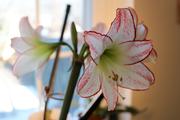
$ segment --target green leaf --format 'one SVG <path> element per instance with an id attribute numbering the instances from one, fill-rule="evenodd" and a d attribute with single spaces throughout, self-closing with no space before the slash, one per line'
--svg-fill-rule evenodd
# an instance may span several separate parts
<path id="1" fill-rule="evenodd" d="M 77 50 L 78 52 L 77 47 L 77 41 L 78 43 L 77 36 L 77 32 L 76 27 L 74 22 L 72 22 L 71 27 L 71 36 L 74 49 L 74 51 L 77 55 Z"/>

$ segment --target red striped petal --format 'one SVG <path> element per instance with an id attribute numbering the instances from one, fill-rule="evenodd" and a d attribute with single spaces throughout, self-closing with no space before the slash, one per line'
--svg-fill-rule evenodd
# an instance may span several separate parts
<path id="1" fill-rule="evenodd" d="M 155 80 L 153 73 L 142 63 L 136 63 L 138 64 L 123 66 L 125 67 L 119 68 L 122 69 L 118 72 L 121 74 L 122 78 L 121 80 L 118 80 L 118 85 L 122 87 L 134 90 L 145 90 L 149 88 L 149 86 L 153 84 Z"/>
<path id="2" fill-rule="evenodd" d="M 111 22 L 111 26 L 107 34 L 109 36 L 115 41 L 118 41 L 119 43 L 127 41 L 134 40 L 135 38 L 135 27 L 133 15 L 132 15 L 130 10 L 128 9 L 120 9 L 120 8 L 116 10 L 116 17 L 112 23 Z"/>
<path id="3" fill-rule="evenodd" d="M 137 41 L 137 40 L 135 41 L 131 41 L 125 42 L 120 44 L 121 49 L 122 47 L 123 59 L 123 63 L 126 64 L 134 64 L 139 62 L 143 60 L 147 57 L 148 57 L 152 49 L 152 42 L 148 40 L 143 40 Z"/>
<path id="4" fill-rule="evenodd" d="M 134 23 L 136 27 L 138 23 L 138 17 L 136 12 L 133 8 L 129 7 L 128 9 L 129 9 L 133 17 Z"/>
<path id="5" fill-rule="evenodd" d="M 107 46 L 105 45 L 110 43 L 108 42 L 111 42 L 111 39 L 107 36 L 103 34 L 93 31 L 86 31 L 84 34 L 85 41 L 89 46 L 91 55 L 93 59 L 95 59 L 99 57 L 103 52 L 105 47 Z"/>
<path id="6" fill-rule="evenodd" d="M 89 63 L 89 65 L 86 69 L 78 84 L 77 89 L 78 94 L 82 97 L 89 97 L 94 95 L 98 92 L 99 92 L 101 86 L 100 77 L 98 73 L 95 69 L 96 66 L 92 61 L 90 65 Z"/>
<path id="7" fill-rule="evenodd" d="M 109 78 L 104 76 L 102 83 L 102 91 L 108 105 L 108 111 L 111 111 L 115 109 L 118 99 L 118 90 L 116 81 L 114 81 L 110 79 Z"/>

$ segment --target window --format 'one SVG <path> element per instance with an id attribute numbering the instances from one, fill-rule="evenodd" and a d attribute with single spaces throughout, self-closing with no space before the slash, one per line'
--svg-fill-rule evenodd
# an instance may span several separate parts
<path id="1" fill-rule="evenodd" d="M 31 23 L 34 27 L 38 25 L 42 25 L 46 28 L 42 33 L 51 39 L 58 39 L 61 27 L 63 21 L 65 8 L 67 3 L 71 4 L 72 6 L 66 33 L 65 36 L 65 40 L 69 40 L 70 36 L 69 30 L 70 22 L 73 20 L 78 25 L 83 27 L 78 27 L 78 29 L 90 28 L 91 24 L 91 7 L 91 0 L 86 1 L 84 0 L 31 0 L 27 1 L 23 0 L 7 0 L 5 1 L 0 1 L 0 50 L 0 55 L 1 59 L 0 64 L 0 73 L 1 77 L 0 82 L 0 97 L 1 95 L 0 104 L 0 119 L 7 120 L 26 120 L 31 113 L 38 110 L 41 105 L 42 107 L 42 101 L 39 100 L 38 95 L 38 90 L 34 72 L 28 74 L 19 79 L 13 75 L 12 71 L 12 61 L 14 61 L 14 57 L 12 57 L 14 53 L 13 49 L 11 49 L 10 44 L 10 39 L 13 37 L 19 36 L 19 21 L 22 16 L 28 16 Z M 62 59 L 59 65 L 61 69 L 57 69 L 61 76 L 56 76 L 57 81 L 57 85 L 55 89 L 58 91 L 61 90 L 57 88 L 66 89 L 64 88 L 58 87 L 62 84 L 68 84 L 67 83 L 68 72 L 64 73 L 61 71 L 67 71 L 69 66 L 70 59 L 67 57 Z M 42 84 L 45 85 L 48 83 L 49 74 L 52 66 L 52 60 L 50 60 L 45 71 Z M 73 104 L 76 107 L 72 107 L 72 111 L 77 116 L 77 109 L 74 109 L 78 106 L 79 98 L 78 101 L 74 101 Z M 58 105 L 57 101 L 51 103 L 50 106 L 51 107 Z M 81 103 L 84 100 L 80 100 Z M 63 85 L 61 86 L 67 86 Z"/>

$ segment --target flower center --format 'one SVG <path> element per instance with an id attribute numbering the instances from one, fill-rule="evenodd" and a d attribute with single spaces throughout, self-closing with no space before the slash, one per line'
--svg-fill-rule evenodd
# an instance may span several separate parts
<path id="1" fill-rule="evenodd" d="M 105 73 L 111 73 L 112 75 L 112 79 L 116 80 L 117 79 L 118 79 L 117 73 L 116 75 L 115 72 L 111 72 L 117 69 L 116 68 L 120 66 L 122 62 L 121 63 L 122 59 L 122 54 L 120 46 L 117 44 L 113 43 L 107 47 L 104 51 L 100 57 L 99 62 L 97 66 L 100 70 L 101 71 Z"/>

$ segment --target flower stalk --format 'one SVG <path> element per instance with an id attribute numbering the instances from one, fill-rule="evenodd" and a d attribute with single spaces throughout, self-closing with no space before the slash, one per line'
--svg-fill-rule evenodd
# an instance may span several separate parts
<path id="1" fill-rule="evenodd" d="M 70 107 L 73 96 L 76 86 L 81 70 L 81 66 L 82 67 L 84 63 L 84 58 L 85 60 L 86 56 L 84 56 L 87 51 L 88 46 L 85 44 L 83 45 L 79 54 L 78 55 L 77 47 L 78 43 L 77 38 L 77 33 L 76 28 L 74 22 L 71 25 L 71 36 L 73 44 L 74 50 L 73 54 L 73 58 L 71 74 L 69 80 L 69 81 L 63 103 L 62 109 L 59 120 L 66 120 Z"/>
<path id="2" fill-rule="evenodd" d="M 74 92 L 76 85 L 76 84 L 78 80 L 81 68 L 83 64 L 84 63 L 80 60 L 75 60 L 75 64 L 73 64 L 71 74 L 68 85 L 64 100 L 61 114 L 59 120 L 66 120 L 67 116 L 71 103 Z"/>
<path id="3" fill-rule="evenodd" d="M 49 81 L 49 85 L 45 88 L 46 90 L 47 100 L 45 102 L 44 115 L 43 119 L 44 117 L 44 120 L 46 120 L 46 116 L 47 108 L 49 100 L 49 95 L 53 93 L 54 84 L 57 68 L 58 66 L 59 56 L 61 49 L 61 45 L 62 45 L 64 44 L 59 44 L 59 47 L 57 49 L 55 58 L 53 66 L 51 73 L 50 79 Z M 62 30 L 61 35 L 59 41 L 60 43 L 64 43 L 61 41 L 63 41 L 63 37 L 67 21 L 68 16 L 70 11 L 70 7 L 72 6 L 68 5 L 67 5 L 65 18 L 64 21 Z"/>

